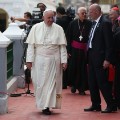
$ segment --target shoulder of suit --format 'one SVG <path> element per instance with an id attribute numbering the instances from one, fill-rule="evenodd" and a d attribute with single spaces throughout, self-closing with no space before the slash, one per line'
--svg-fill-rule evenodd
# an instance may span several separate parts
<path id="1" fill-rule="evenodd" d="M 109 20 L 105 19 L 104 22 L 105 24 L 109 24 L 112 25 L 112 24 Z"/>
<path id="2" fill-rule="evenodd" d="M 70 24 L 70 25 L 74 25 L 78 23 L 78 19 L 75 19 L 71 21 Z"/>
<path id="3" fill-rule="evenodd" d="M 102 15 L 100 19 L 101 20 L 104 22 L 109 22 L 110 24 L 110 20 L 103 15 Z"/>
<path id="4" fill-rule="evenodd" d="M 88 19 L 85 19 L 85 22 L 89 24 L 92 24 L 92 21 Z"/>
<path id="5" fill-rule="evenodd" d="M 75 23 L 79 20 L 77 19 L 79 18 L 75 19 L 72 21 L 71 22 L 71 23 Z"/>

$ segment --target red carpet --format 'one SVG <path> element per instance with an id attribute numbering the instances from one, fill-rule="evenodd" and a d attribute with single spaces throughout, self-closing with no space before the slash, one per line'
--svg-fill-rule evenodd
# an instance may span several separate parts
<path id="1" fill-rule="evenodd" d="M 90 100 L 89 91 L 87 91 L 87 95 L 86 96 L 82 96 L 77 93 L 73 94 L 70 92 L 70 88 L 63 90 L 63 94 L 62 109 L 60 110 L 52 109 L 52 115 L 48 116 L 43 115 L 40 110 L 37 109 L 35 105 L 35 99 L 33 96 L 29 95 L 24 95 L 17 97 L 9 97 L 8 108 L 9 113 L 2 115 L 0 115 L 0 120 L 120 120 L 120 110 L 116 113 L 103 114 L 99 112 L 84 112 L 84 108 L 89 107 L 91 103 L 90 104 Z M 24 89 L 18 89 L 17 93 L 24 92 L 25 92 Z M 104 110 L 105 106 L 105 103 L 102 99 L 102 107 Z M 33 90 L 32 85 L 30 88 L 33 93 Z"/>

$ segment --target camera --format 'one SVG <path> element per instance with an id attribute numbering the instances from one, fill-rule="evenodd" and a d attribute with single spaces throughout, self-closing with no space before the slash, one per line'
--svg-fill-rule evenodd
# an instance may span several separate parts
<path id="1" fill-rule="evenodd" d="M 39 9 L 41 8 L 34 8 L 33 12 L 32 13 L 32 17 L 31 24 L 33 25 L 42 21 L 44 20 L 42 20 L 43 14 L 43 12 Z"/>
<path id="2" fill-rule="evenodd" d="M 41 8 L 34 8 L 32 12 L 32 18 L 27 22 L 26 29 L 27 37 L 33 25 L 36 25 L 34 24 L 39 23 L 43 21 L 42 16 L 43 16 L 43 12 L 39 9 Z"/>
<path id="3" fill-rule="evenodd" d="M 34 8 L 33 12 L 32 13 L 32 19 L 42 19 L 43 13 L 40 9 L 41 8 Z"/>

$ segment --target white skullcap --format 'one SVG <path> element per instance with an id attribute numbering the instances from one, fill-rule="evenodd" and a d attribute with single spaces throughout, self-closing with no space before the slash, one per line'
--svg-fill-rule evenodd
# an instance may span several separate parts
<path id="1" fill-rule="evenodd" d="M 43 12 L 43 16 L 44 16 L 46 12 L 50 11 L 55 12 L 51 9 L 47 9 Z"/>

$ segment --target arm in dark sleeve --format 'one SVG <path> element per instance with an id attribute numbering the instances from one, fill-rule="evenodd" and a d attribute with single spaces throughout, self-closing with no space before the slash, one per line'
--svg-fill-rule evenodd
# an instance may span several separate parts
<path id="1" fill-rule="evenodd" d="M 67 44 L 67 50 L 68 54 L 71 54 L 72 46 L 71 48 L 72 36 L 72 24 L 70 23 L 67 30 L 66 34 Z"/>
<path id="2" fill-rule="evenodd" d="M 108 62 L 112 62 L 113 58 L 113 47 L 114 49 L 113 42 L 113 37 L 112 28 L 112 24 L 109 22 L 104 22 L 103 27 L 103 31 L 105 43 L 105 60 L 110 61 Z"/>

